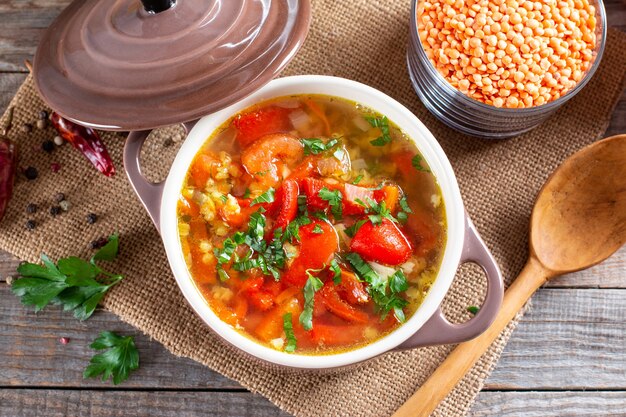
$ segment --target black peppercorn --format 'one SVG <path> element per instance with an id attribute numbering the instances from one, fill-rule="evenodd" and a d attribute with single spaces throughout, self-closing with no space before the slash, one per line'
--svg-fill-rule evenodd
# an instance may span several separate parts
<path id="1" fill-rule="evenodd" d="M 39 114 L 39 119 L 43 120 L 47 120 L 49 117 L 49 113 L 45 110 L 41 110 Z"/>
<path id="2" fill-rule="evenodd" d="M 88 224 L 92 224 L 96 223 L 97 219 L 98 219 L 97 215 L 93 213 L 89 213 L 86 217 L 87 221 Z"/>
<path id="3" fill-rule="evenodd" d="M 102 237 L 98 239 L 91 242 L 91 245 L 92 249 L 99 249 L 106 245 L 108 242 L 108 238 L 104 237 Z"/>
<path id="4" fill-rule="evenodd" d="M 62 193 L 57 193 L 54 198 L 57 203 L 59 203 L 65 200 L 66 198 L 64 194 Z"/>
<path id="5" fill-rule="evenodd" d="M 37 179 L 38 175 L 38 173 L 37 169 L 31 166 L 29 166 L 24 170 L 24 174 L 28 180 L 33 180 Z"/>
<path id="6" fill-rule="evenodd" d="M 26 210 L 28 214 L 33 214 L 37 212 L 38 208 L 37 204 L 31 203 L 29 205 L 28 203 Z"/>
<path id="7" fill-rule="evenodd" d="M 50 140 L 49 140 L 42 142 L 42 149 L 47 152 L 49 153 L 53 151 L 55 148 L 54 142 Z"/>
<path id="8" fill-rule="evenodd" d="M 52 206 L 49 211 L 52 216 L 54 217 L 60 214 L 62 209 L 58 206 Z"/>
<path id="9" fill-rule="evenodd" d="M 25 225 L 26 229 L 30 230 L 34 230 L 36 227 L 36 222 L 33 220 L 28 220 Z"/>

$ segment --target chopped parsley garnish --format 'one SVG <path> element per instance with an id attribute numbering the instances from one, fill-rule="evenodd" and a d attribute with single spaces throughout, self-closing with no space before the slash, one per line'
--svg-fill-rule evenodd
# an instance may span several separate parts
<path id="1" fill-rule="evenodd" d="M 268 190 L 251 201 L 250 206 L 252 206 L 263 203 L 270 203 L 274 202 L 275 192 L 274 188 L 270 187 Z"/>
<path id="2" fill-rule="evenodd" d="M 412 166 L 419 171 L 430 173 L 430 170 L 422 166 L 421 163 L 423 159 L 421 155 L 417 154 L 412 158 Z"/>
<path id="3" fill-rule="evenodd" d="M 303 216 L 308 216 L 308 212 L 307 199 L 306 195 L 298 195 L 297 201 L 298 207 L 298 213 Z"/>
<path id="4" fill-rule="evenodd" d="M 382 223 L 382 219 L 386 218 L 394 222 L 398 222 L 398 220 L 392 215 L 390 210 L 386 206 L 385 201 L 377 202 L 373 200 L 368 198 L 367 200 L 367 204 L 360 199 L 356 199 L 356 202 L 366 208 L 366 213 L 369 213 L 368 216 L 373 225 L 379 225 Z"/>
<path id="5" fill-rule="evenodd" d="M 314 272 L 316 273 L 322 271 L 324 268 L 317 270 L 305 270 L 308 277 L 303 290 L 304 298 L 304 308 L 299 317 L 299 321 L 305 330 L 311 330 L 313 326 L 312 321 L 315 293 L 323 287 L 323 282 L 317 277 L 311 274 Z"/>
<path id="6" fill-rule="evenodd" d="M 288 242 L 300 241 L 299 228 L 312 222 L 307 216 L 299 216 L 287 225 L 284 232 L 282 236 L 282 242 L 290 241 Z"/>
<path id="7" fill-rule="evenodd" d="M 95 262 L 101 260 L 110 261 L 116 258 L 118 251 L 119 243 L 117 234 L 109 237 L 108 243 L 96 252 L 88 262 L 77 257 L 71 257 L 59 259 L 56 266 L 45 254 L 40 255 L 43 265 L 31 263 L 23 263 L 16 269 L 20 277 L 12 283 L 11 291 L 19 297 L 24 305 L 33 305 L 36 311 L 40 311 L 50 303 L 62 305 L 65 311 L 72 311 L 75 318 L 82 320 L 88 319 L 92 315 L 100 301 L 108 290 L 120 281 L 123 277 L 118 274 L 112 274 L 100 268 Z"/>
<path id="8" fill-rule="evenodd" d="M 249 188 L 246 188 L 244 192 L 243 197 L 245 199 L 249 198 L 251 194 L 251 192 Z"/>
<path id="9" fill-rule="evenodd" d="M 321 199 L 327 201 L 331 207 L 331 211 L 334 217 L 338 220 L 342 218 L 342 193 L 338 190 L 330 190 L 326 187 L 323 187 L 318 194 Z"/>
<path id="10" fill-rule="evenodd" d="M 412 211 L 408 204 L 406 197 L 402 197 L 399 201 L 399 204 L 402 210 L 407 213 L 412 213 Z"/>
<path id="11" fill-rule="evenodd" d="M 222 195 L 219 196 L 220 200 L 224 203 L 226 203 L 228 199 L 227 196 L 222 194 Z"/>
<path id="12" fill-rule="evenodd" d="M 468 306 L 467 309 L 467 311 L 474 315 L 475 315 L 479 312 L 480 308 L 476 306 Z"/>
<path id="13" fill-rule="evenodd" d="M 99 350 L 109 349 L 107 351 L 94 355 L 91 359 L 89 364 L 83 373 L 83 378 L 90 378 L 102 375 L 103 382 L 112 377 L 115 386 L 127 379 L 131 371 L 138 369 L 139 365 L 139 354 L 132 336 L 123 337 L 109 331 L 101 332 L 90 346 L 92 349 Z"/>
<path id="14" fill-rule="evenodd" d="M 363 219 L 354 223 L 350 226 L 346 228 L 345 228 L 344 232 L 350 237 L 353 238 L 356 233 L 356 232 L 368 221 Z"/>
<path id="15" fill-rule="evenodd" d="M 365 176 L 361 175 L 358 175 L 352 182 L 353 185 L 357 185 L 363 178 Z"/>
<path id="16" fill-rule="evenodd" d="M 381 314 L 381 319 L 385 318 L 389 311 L 393 310 L 395 318 L 401 323 L 405 321 L 405 317 L 403 309 L 408 303 L 406 300 L 400 297 L 399 293 L 406 290 L 408 286 L 404 273 L 399 269 L 387 279 L 380 277 L 371 267 L 368 263 L 361 258 L 358 254 L 352 252 L 346 255 L 346 258 L 360 279 L 369 284 L 367 290 L 375 304 L 377 309 Z"/>
<path id="17" fill-rule="evenodd" d="M 383 116 L 382 118 L 378 117 L 367 117 L 365 118 L 372 127 L 379 128 L 382 134 L 382 135 L 375 139 L 369 142 L 375 146 L 383 146 L 391 142 L 392 140 L 389 129 L 389 123 L 387 117 Z"/>
<path id="18" fill-rule="evenodd" d="M 322 234 L 323 232 L 323 231 L 320 225 L 318 224 L 317 223 L 312 231 L 312 233 L 318 234 Z"/>
<path id="19" fill-rule="evenodd" d="M 286 335 L 287 343 L 285 347 L 285 352 L 291 353 L 295 351 L 297 347 L 297 341 L 294 333 L 292 319 L 292 313 L 286 313 L 283 317 L 283 329 Z"/>
<path id="20" fill-rule="evenodd" d="M 339 285 L 341 282 L 341 269 L 336 259 L 332 259 L 329 266 L 330 271 L 333 273 L 333 281 L 335 285 Z"/>
<path id="21" fill-rule="evenodd" d="M 335 147 L 339 142 L 335 137 L 326 142 L 318 138 L 311 138 L 307 139 L 299 139 L 304 146 L 304 155 L 317 155 L 324 152 L 328 151 Z"/>

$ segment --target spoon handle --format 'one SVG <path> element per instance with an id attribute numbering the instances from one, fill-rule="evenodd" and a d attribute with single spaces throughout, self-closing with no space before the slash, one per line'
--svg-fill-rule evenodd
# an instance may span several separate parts
<path id="1" fill-rule="evenodd" d="M 496 339 L 539 287 L 544 284 L 549 277 L 548 272 L 542 267 L 540 263 L 531 257 L 520 274 L 505 293 L 501 309 L 492 324 L 484 333 L 472 340 L 459 344 L 430 376 L 426 382 L 394 413 L 392 417 L 427 417 L 452 390 Z"/>

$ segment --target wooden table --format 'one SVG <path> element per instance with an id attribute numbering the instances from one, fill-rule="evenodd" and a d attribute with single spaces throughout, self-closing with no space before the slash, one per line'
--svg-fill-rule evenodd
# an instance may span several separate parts
<path id="1" fill-rule="evenodd" d="M 250 393 L 238 384 L 190 360 L 177 358 L 108 312 L 99 312 L 86 322 L 79 322 L 52 306 L 39 316 L 22 306 L 3 281 L 14 272 L 18 261 L 8 254 L 0 252 L 0 416 L 119 416 L 123 415 L 174 416 L 216 415 L 225 416 L 282 416 L 286 415 L 264 398 Z M 626 416 L 626 247 L 602 264 L 587 271 L 562 277 L 539 291 L 533 299 L 533 306 L 514 333 L 499 362 L 473 407 L 472 416 Z M 0 4 L 0 111 L 4 111 L 9 101 L 27 75 L 23 59 L 32 59 L 40 34 L 69 1 L 65 0 L 3 0 Z M 83 381 L 82 372 L 92 353 L 86 347 L 97 332 L 107 329 L 135 335 L 143 365 L 127 382 L 118 387 L 92 379 Z M 606 8 L 610 24 L 626 31 L 626 0 L 606 0 Z M 626 94 L 622 94 L 606 136 L 626 132 Z M 58 339 L 63 336 L 71 340 L 63 346 Z"/>

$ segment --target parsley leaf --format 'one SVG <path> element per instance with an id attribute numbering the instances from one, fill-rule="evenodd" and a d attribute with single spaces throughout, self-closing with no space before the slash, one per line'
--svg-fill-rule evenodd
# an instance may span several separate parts
<path id="1" fill-rule="evenodd" d="M 251 192 L 249 188 L 246 188 L 244 192 L 243 197 L 245 199 L 249 198 L 251 194 Z"/>
<path id="2" fill-rule="evenodd" d="M 348 236 L 352 238 L 356 233 L 356 232 L 368 221 L 363 219 L 354 223 L 350 226 L 345 228 L 344 231 Z"/>
<path id="3" fill-rule="evenodd" d="M 336 219 L 338 220 L 342 218 L 342 193 L 338 190 L 330 190 L 326 187 L 324 187 L 318 192 L 318 196 L 323 200 L 327 201 L 331 207 L 331 211 Z"/>
<path id="4" fill-rule="evenodd" d="M 430 173 L 431 172 L 429 169 L 425 168 L 421 165 L 421 163 L 423 159 L 421 155 L 417 154 L 412 158 L 412 166 L 419 171 Z"/>
<path id="5" fill-rule="evenodd" d="M 318 138 L 310 138 L 308 139 L 299 139 L 304 146 L 304 155 L 317 155 L 324 152 L 328 151 L 335 147 L 339 142 L 336 138 L 332 138 L 327 143 Z"/>
<path id="6" fill-rule="evenodd" d="M 341 282 L 341 269 L 336 259 L 332 259 L 330 263 L 329 268 L 333 274 L 333 281 L 335 285 L 339 285 Z"/>
<path id="7" fill-rule="evenodd" d="M 297 347 L 297 341 L 294 333 L 292 319 L 292 313 L 286 313 L 283 317 L 283 329 L 285 333 L 287 341 L 287 344 L 285 348 L 285 352 L 291 353 L 295 351 Z"/>
<path id="8" fill-rule="evenodd" d="M 318 224 L 317 223 L 312 231 L 312 233 L 318 234 L 322 234 L 323 232 L 323 231 L 320 225 Z"/>
<path id="9" fill-rule="evenodd" d="M 397 223 L 398 221 L 391 213 L 391 212 L 387 207 L 385 201 L 377 202 L 369 198 L 367 200 L 368 205 L 364 203 L 360 200 L 357 200 L 357 203 L 364 206 L 366 209 L 366 213 L 372 213 L 367 216 L 374 226 L 382 224 L 382 219 L 385 218 Z"/>
<path id="10" fill-rule="evenodd" d="M 408 286 L 404 273 L 399 269 L 387 279 L 382 278 L 372 269 L 370 265 L 366 262 L 357 253 L 347 253 L 346 258 L 361 280 L 369 284 L 367 290 L 375 304 L 376 308 L 381 314 L 381 319 L 385 318 L 389 311 L 393 310 L 395 318 L 401 323 L 405 321 L 405 317 L 403 309 L 408 303 L 406 300 L 400 297 L 399 293 L 406 290 Z"/>
<path id="11" fill-rule="evenodd" d="M 479 312 L 480 308 L 476 306 L 468 306 L 467 309 L 467 311 L 474 315 L 475 315 Z"/>
<path id="12" fill-rule="evenodd" d="M 101 332 L 90 346 L 92 349 L 99 350 L 109 349 L 106 351 L 95 355 L 91 358 L 90 363 L 84 371 L 83 378 L 90 378 L 102 375 L 103 382 L 112 377 L 115 386 L 127 379 L 131 371 L 138 369 L 139 365 L 139 354 L 134 342 L 132 336 L 123 337 L 109 331 Z"/>
<path id="13" fill-rule="evenodd" d="M 289 223 L 285 229 L 285 232 L 283 233 L 282 240 L 283 242 L 288 241 L 292 242 L 296 241 L 300 241 L 299 228 L 312 222 L 308 217 L 304 216 L 299 216 Z"/>
<path id="14" fill-rule="evenodd" d="M 387 117 L 383 116 L 382 118 L 376 117 L 366 117 L 366 119 L 371 126 L 375 128 L 380 128 L 382 135 L 375 139 L 369 142 L 375 146 L 383 146 L 391 142 L 392 140 L 389 129 L 389 123 Z"/>
<path id="15" fill-rule="evenodd" d="M 303 292 L 305 301 L 303 310 L 299 317 L 299 321 L 305 330 L 311 330 L 313 326 L 312 319 L 314 304 L 314 294 L 323 287 L 323 282 L 319 278 L 312 275 L 312 272 L 321 272 L 324 268 L 317 270 L 305 270 L 308 278 L 304 287 Z"/>
<path id="16" fill-rule="evenodd" d="M 357 185 L 363 178 L 365 176 L 361 175 L 358 175 L 352 182 L 353 185 Z"/>
<path id="17" fill-rule="evenodd" d="M 275 193 L 275 189 L 271 187 L 269 189 L 251 201 L 250 206 L 252 206 L 263 203 L 270 203 L 274 202 Z"/>
<path id="18" fill-rule="evenodd" d="M 124 277 L 104 271 L 96 264 L 96 260 L 112 260 L 116 257 L 118 249 L 118 236 L 113 234 L 106 245 L 102 248 L 88 261 L 75 257 L 61 258 L 56 265 L 44 254 L 40 255 L 43 265 L 28 263 L 23 263 L 17 269 L 19 277 L 12 285 L 12 292 L 19 297 L 24 305 L 33 305 L 36 311 L 40 311 L 50 303 L 62 305 L 65 311 L 72 311 L 76 319 L 83 320 L 89 318 L 93 313 L 98 303 L 109 289 L 120 281 Z"/>

